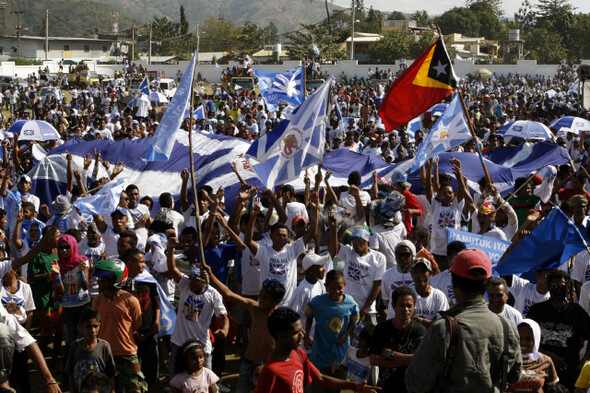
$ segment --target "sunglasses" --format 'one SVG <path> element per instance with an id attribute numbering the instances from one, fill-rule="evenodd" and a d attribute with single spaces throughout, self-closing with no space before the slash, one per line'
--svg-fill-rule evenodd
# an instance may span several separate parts
<path id="1" fill-rule="evenodd" d="M 399 258 L 408 258 L 412 256 L 413 255 L 409 252 L 405 252 L 407 253 L 395 253 L 395 256 Z"/>
<path id="2" fill-rule="evenodd" d="M 59 249 L 70 249 L 70 246 L 66 244 L 61 244 L 63 245 L 59 245 L 58 248 Z"/>

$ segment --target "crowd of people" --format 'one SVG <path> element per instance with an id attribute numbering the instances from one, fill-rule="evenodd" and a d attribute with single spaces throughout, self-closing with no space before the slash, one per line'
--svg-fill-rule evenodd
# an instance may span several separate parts
<path id="1" fill-rule="evenodd" d="M 40 100 L 34 76 L 27 87 L 15 86 L 3 91 L 0 245 L 2 279 L 0 317 L 1 356 L 0 391 L 39 391 L 29 380 L 27 358 L 33 360 L 50 392 L 145 392 L 167 383 L 174 392 L 290 392 L 310 391 L 407 392 L 587 392 L 590 387 L 590 300 L 590 255 L 585 250 L 556 269 L 536 271 L 531 281 L 517 276 L 492 277 L 492 264 L 485 254 L 458 241 L 447 243 L 446 228 L 458 229 L 518 244 L 528 236 L 554 206 L 558 206 L 588 238 L 588 146 L 585 133 L 555 132 L 550 143 L 562 146 L 572 160 L 556 169 L 549 192 L 540 193 L 532 177 L 515 179 L 516 193 L 505 199 L 484 176 L 475 192 L 466 181 L 460 159 L 451 158 L 452 173 L 441 173 L 437 159 L 430 159 L 420 170 L 423 192 L 414 194 L 406 173 L 397 169 L 389 179 L 374 174 L 369 188 L 361 189 L 361 173 L 351 170 L 346 187 L 331 186 L 331 170 L 305 178 L 305 192 L 298 193 L 290 184 L 266 191 L 243 182 L 235 201 L 226 201 L 223 188 L 199 187 L 197 204 L 189 199 L 189 170 L 179 173 L 183 185 L 177 202 L 169 190 L 161 190 L 158 209 L 153 209 L 154 201 L 134 184 L 127 184 L 114 211 L 107 215 L 82 214 L 71 204 L 117 177 L 123 168 L 103 160 L 99 152 L 85 156 L 82 168 L 67 154 L 67 192 L 46 205 L 31 192 L 32 180 L 28 175 L 43 156 L 66 141 L 143 139 L 157 134 L 162 108 L 117 84 L 72 88 L 66 97 Z M 561 65 L 553 78 L 525 75 L 463 76 L 460 83 L 477 137 L 453 150 L 487 155 L 503 145 L 540 142 L 504 138 L 495 132 L 511 120 L 534 120 L 546 123 L 569 114 L 590 119 L 575 88 L 576 74 L 573 65 Z M 376 113 L 388 87 L 384 80 L 373 86 L 357 78 L 340 79 L 332 87 L 332 108 L 327 120 L 326 151 L 345 149 L 393 164 L 412 159 L 440 113 L 425 113 L 418 129 L 387 130 Z M 216 83 L 209 90 L 197 89 L 196 106 L 203 105 L 204 119 L 185 119 L 180 130 L 222 135 L 253 141 L 269 133 L 285 116 L 280 111 L 267 113 L 262 97 L 253 91 L 234 92 Z M 8 130 L 16 120 L 41 119 L 54 125 L 62 138 L 44 143 L 21 141 Z M 228 388 L 226 357 L 237 349 L 241 348 L 238 384 Z M 163 320 L 167 307 L 175 311 L 174 329 L 166 332 Z M 375 70 L 366 79 L 395 79 L 391 72 Z M 108 170 L 110 178 L 96 178 L 100 165 Z M 128 73 L 145 73 L 144 68 L 125 65 Z"/>

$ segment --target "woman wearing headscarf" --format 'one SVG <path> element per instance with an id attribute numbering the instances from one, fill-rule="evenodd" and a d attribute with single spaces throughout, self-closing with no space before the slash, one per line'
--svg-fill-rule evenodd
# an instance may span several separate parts
<path id="1" fill-rule="evenodd" d="M 66 358 L 67 356 L 70 343 L 78 337 L 77 325 L 79 312 L 90 303 L 90 298 L 88 290 L 89 286 L 89 268 L 86 257 L 78 254 L 78 244 L 76 240 L 73 236 L 65 234 L 59 238 L 57 244 L 58 260 L 52 263 L 52 281 L 54 289 L 54 293 L 61 298 L 63 308 L 62 319 L 66 332 Z"/>
<path id="2" fill-rule="evenodd" d="M 531 319 L 524 319 L 518 326 L 518 330 L 520 338 L 520 345 L 522 353 L 523 363 L 521 378 L 519 382 L 509 385 L 508 392 L 531 392 L 538 393 L 549 392 L 556 385 L 559 380 L 555 367 L 551 358 L 539 352 L 539 347 L 541 340 L 541 329 L 537 322 Z"/>

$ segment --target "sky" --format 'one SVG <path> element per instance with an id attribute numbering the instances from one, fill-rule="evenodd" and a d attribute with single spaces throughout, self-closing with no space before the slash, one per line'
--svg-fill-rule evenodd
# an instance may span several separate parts
<path id="1" fill-rule="evenodd" d="M 368 8 L 370 6 L 381 11 L 386 11 L 390 12 L 394 10 L 400 11 L 406 13 L 412 13 L 417 10 L 427 10 L 429 15 L 439 15 L 446 11 L 455 7 L 465 6 L 465 2 L 461 0 L 424 0 L 392 2 L 391 0 L 364 0 L 364 6 Z M 520 6 L 522 2 L 521 0 L 503 0 L 504 17 L 511 19 Z M 576 8 L 575 13 L 590 13 L 590 0 L 569 0 L 570 4 Z M 343 0 L 335 0 L 335 4 L 344 7 L 350 7 L 351 1 Z M 535 5 L 538 1 L 531 0 L 531 4 Z"/>

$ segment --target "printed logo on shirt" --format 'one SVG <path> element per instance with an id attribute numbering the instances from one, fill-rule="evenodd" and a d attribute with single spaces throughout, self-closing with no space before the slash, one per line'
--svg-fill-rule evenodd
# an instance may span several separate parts
<path id="1" fill-rule="evenodd" d="M 449 211 L 441 211 L 439 215 L 438 223 L 438 227 L 441 228 L 448 228 L 446 227 L 454 228 L 456 223 L 455 218 L 455 212 L 451 210 L 447 210 Z"/>
<path id="2" fill-rule="evenodd" d="M 16 299 L 9 296 L 3 296 L 1 300 L 2 304 L 5 308 L 10 314 L 14 314 L 22 307 L 24 303 L 24 299 Z"/>
<path id="3" fill-rule="evenodd" d="M 295 393 L 304 393 L 304 375 L 303 370 L 298 370 L 294 373 L 293 377 L 293 381 L 292 390 Z"/>
<path id="4" fill-rule="evenodd" d="M 349 358 L 348 361 L 348 373 L 352 375 L 357 378 L 358 378 L 359 382 L 362 381 L 367 381 L 370 373 L 370 368 L 355 361 Z"/>
<path id="5" fill-rule="evenodd" d="M 200 313 L 203 309 L 204 303 L 200 298 L 189 295 L 186 300 L 183 306 L 183 313 L 186 319 L 192 322 L 197 322 L 199 318 Z"/>
<path id="6" fill-rule="evenodd" d="M 270 262 L 269 267 L 269 274 L 277 276 L 285 276 L 287 272 L 286 265 L 285 263 L 279 262 Z"/>
<path id="7" fill-rule="evenodd" d="M 341 331 L 343 325 L 343 321 L 341 318 L 335 317 L 330 321 L 329 325 L 330 329 L 334 332 L 337 333 Z"/>

